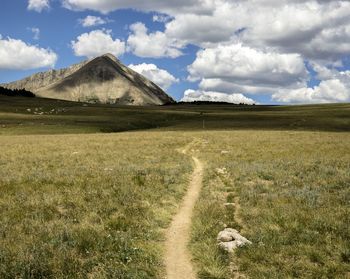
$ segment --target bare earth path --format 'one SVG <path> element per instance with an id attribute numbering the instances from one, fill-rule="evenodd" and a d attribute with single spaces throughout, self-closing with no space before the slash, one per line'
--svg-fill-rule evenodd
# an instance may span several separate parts
<path id="1" fill-rule="evenodd" d="M 194 168 L 188 190 L 183 200 L 180 208 L 173 220 L 168 230 L 166 237 L 166 251 L 165 255 L 166 275 L 166 279 L 195 279 L 197 277 L 191 262 L 191 255 L 187 248 L 190 238 L 191 221 L 195 204 L 199 196 L 202 185 L 203 169 L 203 165 L 200 160 L 193 156 L 191 157 L 194 162 Z M 189 144 L 181 153 L 187 154 L 192 144 Z"/>

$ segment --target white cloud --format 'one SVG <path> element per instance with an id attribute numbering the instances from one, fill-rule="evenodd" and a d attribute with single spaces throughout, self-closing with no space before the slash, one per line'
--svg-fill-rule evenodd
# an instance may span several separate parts
<path id="1" fill-rule="evenodd" d="M 222 1 L 221 5 L 214 6 L 212 13 L 189 13 L 177 14 L 174 19 L 166 24 L 166 28 L 164 32 L 169 38 L 175 38 L 182 41 L 204 47 L 212 44 L 229 41 L 234 35 L 236 30 L 241 27 L 235 22 L 239 21 L 239 17 L 233 15 L 235 12 L 232 5 L 229 1 Z"/>
<path id="2" fill-rule="evenodd" d="M 131 8 L 143 11 L 153 11 L 170 15 L 172 19 L 167 23 L 163 36 L 169 39 L 195 44 L 202 47 L 219 43 L 227 42 L 235 38 L 252 47 L 259 48 L 272 47 L 283 53 L 298 53 L 306 58 L 315 59 L 325 58 L 336 60 L 349 53 L 350 1 L 340 0 L 329 1 L 325 0 L 238 0 L 234 1 L 226 0 L 181 0 L 177 1 L 163 0 L 144 1 L 140 0 L 63 0 L 65 7 L 72 9 L 88 9 L 106 13 L 118 9 Z"/>
<path id="3" fill-rule="evenodd" d="M 158 11 L 164 13 L 174 14 L 184 12 L 210 12 L 213 8 L 216 2 L 223 2 L 216 0 L 179 0 L 175 1 L 171 0 L 154 0 L 150 1 L 138 0 L 62 0 L 64 7 L 74 10 L 90 10 L 97 11 L 102 13 L 106 13 L 120 9 L 130 8 L 139 10 L 144 11 Z"/>
<path id="4" fill-rule="evenodd" d="M 251 84 L 253 85 L 245 85 L 244 83 L 240 84 L 234 82 L 227 81 L 217 78 L 205 78 L 200 81 L 199 86 L 200 89 L 206 91 L 216 91 L 229 93 L 230 92 L 239 92 L 244 94 L 265 95 L 269 95 L 278 91 L 281 87 L 271 86 L 266 86 L 257 84 L 257 85 Z M 296 84 L 290 87 L 298 87 Z M 302 85 L 305 83 L 301 83 Z"/>
<path id="5" fill-rule="evenodd" d="M 336 61 L 344 55 L 350 54 L 350 24 L 346 26 L 339 26 L 334 28 L 324 29 L 308 43 L 303 46 L 303 53 L 305 53 L 307 57 L 314 59 L 323 60 Z"/>
<path id="6" fill-rule="evenodd" d="M 28 10 L 33 10 L 39 12 L 40 12 L 45 9 L 49 9 L 50 7 L 50 5 L 49 0 L 29 0 L 28 3 Z"/>
<path id="7" fill-rule="evenodd" d="M 118 56 L 122 55 L 125 51 L 125 42 L 118 39 L 113 39 L 111 35 L 111 30 L 95 30 L 88 33 L 84 33 L 77 37 L 76 41 L 71 42 L 72 47 L 76 56 L 85 56 L 91 58 L 102 55 L 106 53 L 110 53 L 118 57 Z"/>
<path id="8" fill-rule="evenodd" d="M 173 84 L 177 82 L 179 82 L 179 80 L 172 75 L 167 71 L 163 69 L 159 69 L 156 65 L 152 64 L 151 64 L 141 63 L 143 64 L 133 65 L 134 64 L 129 65 L 130 68 L 142 75 L 146 77 L 165 90 L 166 90 Z"/>
<path id="9" fill-rule="evenodd" d="M 27 30 L 31 31 L 33 34 L 33 39 L 35 40 L 39 40 L 40 36 L 40 29 L 35 27 L 31 27 L 33 28 L 27 28 Z"/>
<path id="10" fill-rule="evenodd" d="M 319 58 L 335 59 L 349 53 L 350 2 L 338 0 L 332 1 L 316 1 L 312 0 L 298 1 L 282 1 L 256 0 L 246 1 L 242 0 L 230 1 L 211 1 L 214 5 L 211 13 L 185 12 L 175 14 L 173 20 L 166 24 L 165 35 L 170 38 L 174 38 L 203 47 L 211 46 L 220 43 L 227 42 L 233 39 L 237 39 L 254 48 L 261 48 L 272 47 L 283 53 L 298 53 L 305 57 L 314 59 Z"/>
<path id="11" fill-rule="evenodd" d="M 308 88 L 306 87 L 298 89 L 288 91 L 282 90 L 278 93 L 272 95 L 273 99 L 280 102 L 289 103 L 323 103 L 346 102 L 350 102 L 350 88 L 341 81 L 337 79 L 333 79 L 331 80 L 321 81 L 320 85 L 313 88 Z"/>
<path id="12" fill-rule="evenodd" d="M 27 44 L 23 41 L 10 38 L 3 39 L 0 34 L 0 69 L 13 69 L 22 70 L 39 68 L 44 67 L 53 67 L 57 60 L 57 56 L 52 50 L 48 49 L 40 48 L 40 47 Z"/>
<path id="13" fill-rule="evenodd" d="M 281 89 L 277 92 L 272 95 L 272 98 L 277 101 L 287 103 L 323 103 L 346 102 L 350 102 L 350 71 L 338 71 L 334 69 L 330 69 L 324 66 L 318 64 L 314 64 L 314 70 L 318 72 L 318 77 L 323 79 L 318 86 L 316 86 L 313 88 L 309 88 L 305 85 L 303 87 L 292 90 Z"/>
<path id="14" fill-rule="evenodd" d="M 184 92 L 184 97 L 180 100 L 184 102 L 202 101 L 223 102 L 238 104 L 242 103 L 247 104 L 253 104 L 257 103 L 252 99 L 248 98 L 242 94 L 229 94 L 217 92 L 207 91 L 198 91 L 190 89 Z"/>
<path id="15" fill-rule="evenodd" d="M 258 50 L 239 44 L 231 44 L 227 45 L 223 45 L 199 51 L 195 60 L 188 68 L 190 75 L 190 80 L 203 79 L 203 78 L 212 79 L 218 79 L 239 84 L 251 86 L 271 86 L 269 87 L 289 86 L 307 79 L 307 72 L 302 57 L 297 54 L 282 54 L 275 52 L 266 52 Z"/>
<path id="16" fill-rule="evenodd" d="M 88 15 L 83 19 L 79 19 L 79 23 L 84 27 L 89 27 L 101 25 L 105 24 L 111 21 L 107 18 L 105 19 L 100 17 Z"/>
<path id="17" fill-rule="evenodd" d="M 152 18 L 153 22 L 157 22 L 164 23 L 169 22 L 171 19 L 171 17 L 166 15 L 160 14 L 154 14 Z"/>
<path id="18" fill-rule="evenodd" d="M 148 30 L 143 23 L 137 23 L 131 26 L 131 33 L 127 42 L 127 49 L 139 57 L 168 57 L 175 58 L 181 56 L 186 45 L 193 44 L 200 47 L 196 60 L 188 67 L 190 79 L 200 81 L 199 91 L 229 92 L 273 95 L 274 100 L 285 102 L 343 101 L 349 86 L 343 72 L 335 73 L 326 69 L 319 69 L 318 75 L 322 82 L 317 86 L 308 90 L 306 81 L 310 76 L 303 63 L 312 61 L 325 65 L 341 65 L 342 61 L 350 55 L 350 1 L 346 0 L 218 0 L 154 0 L 150 1 L 138 0 L 61 0 L 66 8 L 74 10 L 90 10 L 106 13 L 120 9 L 130 8 L 146 12 L 155 12 L 153 20 L 165 24 L 163 31 Z M 49 2 L 43 0 L 34 2 Z"/>
<path id="19" fill-rule="evenodd" d="M 152 33 L 148 33 L 146 26 L 142 23 L 138 22 L 130 26 L 131 33 L 127 41 L 128 46 L 128 50 L 134 54 L 141 57 L 151 57 L 155 58 L 166 57 L 174 58 L 178 57 L 182 55 L 181 48 L 184 46 L 176 40 L 168 38 L 164 33 L 159 31 Z"/>

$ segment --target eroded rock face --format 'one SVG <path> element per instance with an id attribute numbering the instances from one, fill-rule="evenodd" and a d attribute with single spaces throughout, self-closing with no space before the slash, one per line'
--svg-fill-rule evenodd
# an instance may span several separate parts
<path id="1" fill-rule="evenodd" d="M 236 248 L 244 246 L 248 244 L 252 244 L 253 243 L 241 235 L 239 233 L 237 230 L 231 228 L 227 228 L 218 233 L 217 239 L 219 247 L 224 250 L 228 252 L 233 252 Z"/>
<path id="2" fill-rule="evenodd" d="M 71 66 L 67 68 L 57 70 L 51 69 L 45 72 L 40 72 L 23 79 L 13 82 L 1 85 L 10 89 L 20 89 L 24 88 L 32 92 L 35 92 L 42 88 L 59 81 L 70 75 L 81 68 L 91 60 L 87 60 L 80 63 Z"/>
<path id="3" fill-rule="evenodd" d="M 106 54 L 91 60 L 88 60 L 65 69 L 57 70 L 50 70 L 46 72 L 38 73 L 24 79 L 14 82 L 1 85 L 4 87 L 12 89 L 19 89 L 24 88 L 36 94 L 37 96 L 65 100 L 98 103 L 105 103 L 129 105 L 161 105 L 175 102 L 161 88 L 146 78 L 121 63 L 117 58 L 110 54 Z"/>

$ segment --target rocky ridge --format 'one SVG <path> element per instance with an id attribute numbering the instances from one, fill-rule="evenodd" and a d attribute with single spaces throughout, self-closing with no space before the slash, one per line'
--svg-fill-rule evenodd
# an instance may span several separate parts
<path id="1" fill-rule="evenodd" d="M 116 57 L 111 54 L 106 54 L 99 57 L 76 64 L 64 69 L 47 71 L 38 73 L 18 81 L 0 85 L 10 89 L 25 89 L 30 91 L 41 97 L 93 103 L 106 103 L 128 105 L 161 105 L 174 102 L 174 100 L 169 96 L 158 86 L 151 81 L 121 63 Z"/>

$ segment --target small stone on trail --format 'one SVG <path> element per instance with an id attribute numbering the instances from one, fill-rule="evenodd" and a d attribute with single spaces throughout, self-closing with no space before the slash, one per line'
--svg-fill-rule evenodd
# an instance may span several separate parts
<path id="1" fill-rule="evenodd" d="M 239 234 L 237 230 L 231 228 L 227 228 L 218 233 L 217 239 L 219 247 L 224 250 L 228 252 L 233 252 L 236 248 L 241 247 L 242 247 L 248 244 L 252 244 L 252 242 L 247 239 Z"/>

